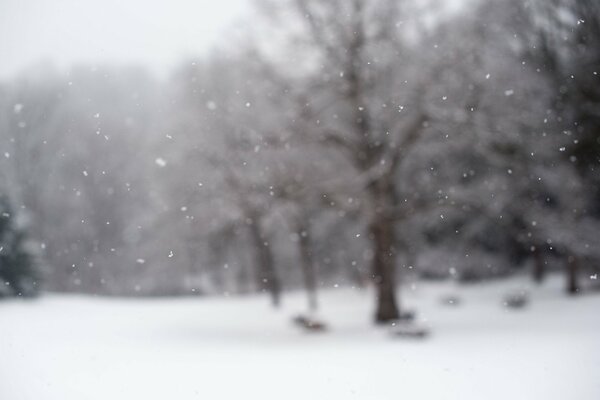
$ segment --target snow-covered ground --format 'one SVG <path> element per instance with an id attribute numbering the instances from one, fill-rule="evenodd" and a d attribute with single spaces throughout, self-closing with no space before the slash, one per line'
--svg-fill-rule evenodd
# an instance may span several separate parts
<path id="1" fill-rule="evenodd" d="M 419 318 L 431 328 L 432 335 L 424 340 L 394 338 L 386 329 L 371 326 L 372 295 L 367 290 L 331 289 L 322 294 L 323 318 L 331 325 L 329 332 L 320 334 L 302 332 L 290 323 L 291 317 L 304 308 L 304 298 L 300 292 L 285 297 L 283 309 L 273 312 L 265 297 L 161 299 L 113 299 L 72 296 L 49 296 L 33 302 L 13 301 L 0 303 L 0 400 L 243 399 L 503 399 L 555 399 L 600 400 L 600 294 L 588 294 L 571 300 L 562 294 L 562 281 L 555 278 L 540 288 L 531 287 L 528 281 L 517 279 L 461 288 L 462 304 L 456 307 L 440 305 L 440 297 L 455 290 L 450 284 L 423 284 L 403 290 L 407 307 L 418 310 Z M 501 307 L 501 296 L 512 289 L 529 289 L 532 301 L 528 307 L 517 312 Z"/>

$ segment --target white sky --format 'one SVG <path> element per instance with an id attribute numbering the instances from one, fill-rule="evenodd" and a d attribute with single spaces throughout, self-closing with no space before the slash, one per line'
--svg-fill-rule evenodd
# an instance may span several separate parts
<path id="1" fill-rule="evenodd" d="M 144 64 L 159 73 L 164 73 L 185 57 L 200 53 L 218 42 L 219 38 L 230 30 L 248 9 L 251 0 L 0 0 L 0 79 L 8 78 L 24 68 L 43 61 L 49 61 L 59 67 L 65 67 L 77 62 L 98 63 L 133 63 Z"/>

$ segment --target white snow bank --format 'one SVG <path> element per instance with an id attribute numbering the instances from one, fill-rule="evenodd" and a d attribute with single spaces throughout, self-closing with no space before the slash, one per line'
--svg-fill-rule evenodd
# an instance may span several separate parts
<path id="1" fill-rule="evenodd" d="M 459 307 L 441 305 L 440 298 L 455 288 L 447 284 L 420 284 L 417 288 L 403 290 L 407 306 L 416 309 L 420 320 L 431 328 L 433 336 L 423 341 L 394 338 L 385 330 L 371 325 L 372 295 L 367 291 L 332 289 L 322 295 L 322 316 L 332 328 L 325 335 L 300 332 L 291 322 L 292 316 L 303 309 L 304 299 L 300 292 L 284 298 L 284 309 L 272 311 L 266 298 L 126 300 L 70 296 L 50 296 L 34 302 L 13 301 L 0 303 L 0 400 L 240 399 L 460 399 L 553 399 L 600 400 L 600 295 L 591 294 L 572 299 L 562 295 L 562 281 L 554 279 L 541 288 L 530 287 L 526 281 L 514 280 L 461 288 L 459 294 L 462 300 Z M 511 312 L 501 306 L 502 294 L 523 287 L 531 289 L 531 302 L 526 309 Z"/>

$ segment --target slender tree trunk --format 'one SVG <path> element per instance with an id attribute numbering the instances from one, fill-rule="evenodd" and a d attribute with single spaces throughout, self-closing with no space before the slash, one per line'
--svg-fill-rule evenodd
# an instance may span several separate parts
<path id="1" fill-rule="evenodd" d="M 310 240 L 309 232 L 306 226 L 301 225 L 297 232 L 299 237 L 298 243 L 305 288 L 307 293 L 309 310 L 312 312 L 316 311 L 318 307 L 316 281 L 316 273 L 312 255 L 312 250 Z"/>
<path id="2" fill-rule="evenodd" d="M 260 228 L 258 219 L 253 218 L 250 228 L 251 239 L 254 245 L 256 253 L 256 259 L 259 281 L 259 287 L 270 294 L 273 306 L 277 308 L 280 304 L 281 288 L 279 279 L 276 272 L 273 257 L 271 250 L 270 245 L 262 233 Z"/>
<path id="3" fill-rule="evenodd" d="M 539 284 L 543 282 L 545 278 L 546 274 L 546 266 L 544 257 L 540 248 L 537 245 L 534 251 L 533 278 L 535 282 Z"/>
<path id="4" fill-rule="evenodd" d="M 250 277 L 245 265 L 241 265 L 238 270 L 236 276 L 236 283 L 237 289 L 239 293 L 244 294 L 249 293 L 251 290 Z"/>
<path id="5" fill-rule="evenodd" d="M 211 258 L 210 262 L 211 266 L 209 273 L 211 282 L 219 292 L 225 292 L 225 280 L 223 274 L 224 274 L 223 270 L 225 258 L 225 246 L 229 241 L 223 236 L 219 234 L 210 239 Z"/>
<path id="6" fill-rule="evenodd" d="M 580 289 L 578 281 L 578 264 L 576 256 L 568 256 L 567 259 L 566 269 L 567 277 L 567 285 L 566 290 L 569 295 L 575 295 L 579 293 Z"/>
<path id="7" fill-rule="evenodd" d="M 377 301 L 375 319 L 375 323 L 384 323 L 398 319 L 400 315 L 395 293 L 395 267 L 396 255 L 393 247 L 395 239 L 394 230 L 394 224 L 392 220 L 378 216 L 373 222 L 370 227 L 374 250 L 374 257 L 372 263 L 372 272 L 375 283 L 377 292 Z"/>
<path id="8" fill-rule="evenodd" d="M 197 269 L 198 261 L 198 254 L 194 245 L 193 241 L 192 243 L 186 247 L 188 262 L 188 268 L 186 282 L 186 289 L 192 290 L 192 293 L 199 294 L 200 288 L 196 286 L 199 282 L 194 278 L 198 278 L 199 273 Z"/>

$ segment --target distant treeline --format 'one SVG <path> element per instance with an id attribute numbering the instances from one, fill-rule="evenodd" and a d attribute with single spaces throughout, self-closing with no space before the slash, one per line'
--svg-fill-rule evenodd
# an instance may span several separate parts
<path id="1" fill-rule="evenodd" d="M 312 295 L 320 285 L 375 283 L 378 289 L 378 321 L 397 317 L 394 283 L 406 276 L 479 280 L 529 268 L 538 280 L 550 269 L 567 269 L 571 291 L 579 290 L 578 274 L 597 271 L 600 254 L 600 4 L 592 0 L 472 1 L 452 10 L 431 2 L 338 0 L 334 1 L 301 0 L 263 3 L 253 31 L 240 41 L 221 44 L 210 56 L 184 62 L 168 79 L 158 80 L 140 68 L 78 66 L 64 72 L 39 67 L 0 85 L 0 192 L 10 197 L 35 246 L 46 290 L 109 294 L 161 295 L 268 291 L 276 304 L 283 288 L 305 286 Z"/>

